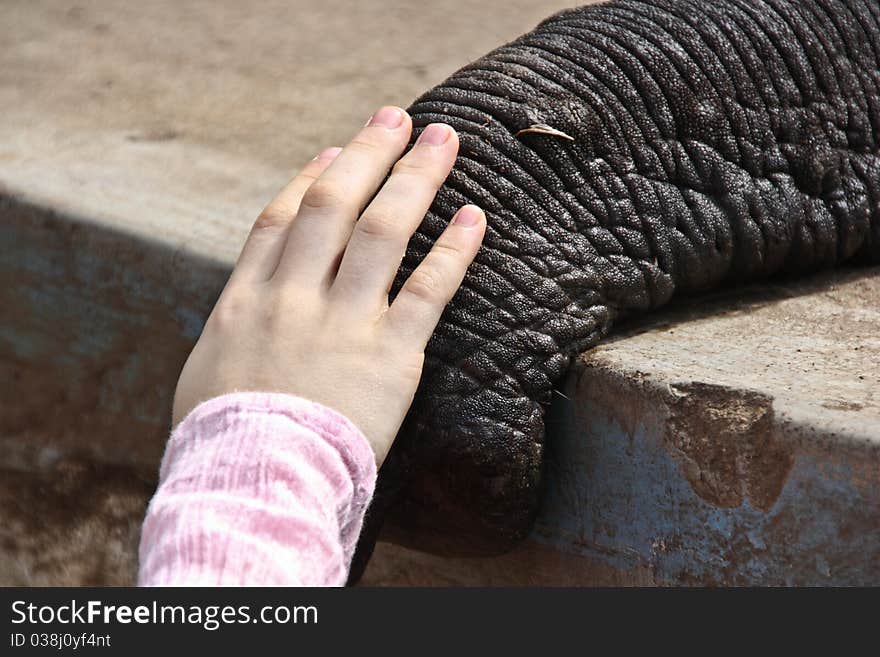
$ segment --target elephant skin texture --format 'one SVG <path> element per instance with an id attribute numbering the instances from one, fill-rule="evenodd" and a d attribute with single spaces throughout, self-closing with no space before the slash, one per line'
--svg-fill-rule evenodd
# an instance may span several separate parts
<path id="1" fill-rule="evenodd" d="M 622 0 L 565 11 L 545 20 L 535 30 L 477 60 L 419 98 L 410 108 L 417 134 L 427 123 L 443 121 L 457 129 L 462 143 L 456 165 L 411 243 L 392 292 L 396 292 L 462 204 L 474 202 L 486 210 L 489 224 L 485 242 L 429 344 L 421 387 L 380 478 L 352 575 L 356 578 L 385 519 L 388 538 L 411 547 L 445 555 L 485 555 L 505 552 L 528 533 L 540 501 L 545 410 L 572 357 L 596 344 L 619 318 L 656 309 L 678 294 L 785 274 L 814 271 L 846 261 L 880 262 L 880 4 L 872 0 Z"/>

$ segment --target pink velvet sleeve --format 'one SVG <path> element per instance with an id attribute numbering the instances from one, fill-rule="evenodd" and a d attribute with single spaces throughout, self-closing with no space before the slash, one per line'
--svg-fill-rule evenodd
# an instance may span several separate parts
<path id="1" fill-rule="evenodd" d="M 288 585 L 343 586 L 365 513 L 375 488 L 376 466 L 372 449 L 363 434 L 342 415 L 322 405 L 289 395 L 270 393 L 233 393 L 210 400 L 195 408 L 175 429 L 167 445 L 160 470 L 159 487 L 148 508 L 141 535 L 138 584 L 143 586 Z"/>

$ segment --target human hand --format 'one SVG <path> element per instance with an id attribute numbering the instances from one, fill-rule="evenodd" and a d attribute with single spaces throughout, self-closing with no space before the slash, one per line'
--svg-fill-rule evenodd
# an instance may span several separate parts
<path id="1" fill-rule="evenodd" d="M 174 399 L 173 420 L 176 425 L 200 402 L 232 391 L 288 392 L 340 411 L 366 435 L 381 466 L 411 403 L 422 372 L 425 347 L 445 307 L 458 288 L 481 243 L 485 230 L 485 215 L 471 204 L 460 209 L 426 258 L 411 275 L 389 308 L 388 294 L 407 245 L 453 165 L 458 149 L 458 137 L 445 123 L 427 126 L 414 147 L 401 158 L 412 131 L 411 118 L 400 108 L 383 107 L 344 149 L 328 149 L 308 164 L 259 215 L 235 267 L 180 375 Z M 390 168 L 393 173 L 376 194 Z"/>

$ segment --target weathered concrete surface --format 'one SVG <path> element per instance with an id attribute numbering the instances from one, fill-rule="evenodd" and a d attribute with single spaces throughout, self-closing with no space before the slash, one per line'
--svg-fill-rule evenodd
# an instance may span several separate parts
<path id="1" fill-rule="evenodd" d="M 625 572 L 649 566 L 659 582 L 724 584 L 789 584 L 802 585 L 880 583 L 880 371 L 880 269 L 817 276 L 804 282 L 763 286 L 689 303 L 629 331 L 583 356 L 572 374 L 567 391 L 573 402 L 557 407 L 557 432 L 550 457 L 550 490 L 535 535 L 578 554 L 598 556 Z"/>
<path id="2" fill-rule="evenodd" d="M 563 3 L 537 1 L 463 3 L 433 7 L 393 0 L 377 11 L 368 3 L 310 2 L 238 2 L 66 3 L 46 1 L 5 3 L 0 40 L 0 332 L 0 584 L 128 583 L 135 572 L 137 532 L 167 433 L 171 394 L 179 368 L 221 286 L 252 219 L 294 168 L 326 144 L 341 143 L 374 107 L 384 102 L 405 103 L 466 61 L 529 28 Z M 381 544 L 365 578 L 367 583 L 448 584 L 880 583 L 880 379 L 880 269 L 835 274 L 705 298 L 639 324 L 584 356 L 574 369 L 552 411 L 547 500 L 533 536 L 512 554 L 485 560 L 443 559 Z"/>
<path id="3" fill-rule="evenodd" d="M 0 468 L 0 582 L 7 586 L 36 586 L 131 585 L 135 580 L 137 568 L 137 547 L 145 505 L 155 485 L 154 475 L 140 476 L 130 468 L 68 458 L 37 472 Z"/>

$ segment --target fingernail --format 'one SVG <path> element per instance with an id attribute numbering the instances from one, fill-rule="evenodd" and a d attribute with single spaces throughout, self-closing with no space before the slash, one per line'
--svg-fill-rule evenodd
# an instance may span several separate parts
<path id="1" fill-rule="evenodd" d="M 481 209 L 476 206 L 471 205 L 467 205 L 462 207 L 456 215 L 454 219 L 454 224 L 464 227 L 472 227 L 478 224 L 481 220 L 483 214 Z"/>
<path id="2" fill-rule="evenodd" d="M 416 143 L 437 146 L 444 144 L 448 140 L 452 133 L 452 128 L 445 124 L 435 123 L 429 125 L 423 130 Z"/>
<path id="3" fill-rule="evenodd" d="M 332 160 L 343 150 L 339 147 L 331 147 L 322 151 L 319 155 L 314 158 L 317 160 Z"/>
<path id="4" fill-rule="evenodd" d="M 368 122 L 368 126 L 379 126 L 391 129 L 397 128 L 402 124 L 404 116 L 402 110 L 396 107 L 390 106 L 386 106 L 377 111 Z"/>

